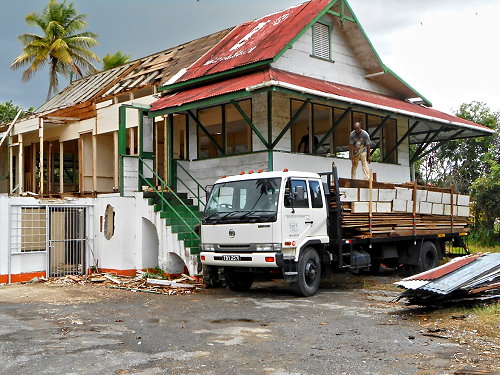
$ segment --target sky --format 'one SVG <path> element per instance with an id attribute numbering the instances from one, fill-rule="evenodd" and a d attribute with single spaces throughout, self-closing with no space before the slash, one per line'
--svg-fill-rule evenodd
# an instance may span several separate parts
<path id="1" fill-rule="evenodd" d="M 498 70 L 500 54 L 498 40 L 500 33 L 500 0 L 348 0 L 383 62 L 434 104 L 434 108 L 450 113 L 459 108 L 460 104 L 474 100 L 486 102 L 492 110 L 500 111 L 500 75 Z M 303 2 L 298 0 L 72 0 L 79 13 L 87 14 L 88 30 L 98 34 L 99 45 L 93 51 L 100 56 L 120 50 L 134 59 L 169 48 L 211 33 L 288 7 Z M 41 70 L 28 82 L 21 82 L 22 70 L 12 71 L 9 66 L 13 59 L 22 52 L 22 46 L 16 37 L 23 33 L 38 33 L 37 29 L 24 23 L 24 18 L 29 13 L 42 11 L 48 0 L 0 0 L 1 9 L 0 18 L 0 102 L 9 101 L 24 108 L 40 106 L 44 102 L 48 86 L 48 70 Z M 63 89 L 68 82 L 61 79 L 59 89 Z"/>

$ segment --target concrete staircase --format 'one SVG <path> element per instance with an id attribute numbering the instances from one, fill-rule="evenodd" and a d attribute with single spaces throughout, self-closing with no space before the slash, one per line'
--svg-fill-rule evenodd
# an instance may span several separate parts
<path id="1" fill-rule="evenodd" d="M 164 220 L 166 225 L 170 227 L 171 231 L 177 235 L 178 240 L 184 242 L 184 247 L 189 249 L 190 254 L 195 256 L 200 253 L 200 240 L 194 230 L 195 225 L 200 224 L 203 212 L 199 211 L 198 207 L 193 204 L 193 200 L 188 198 L 186 193 L 176 193 L 177 197 L 173 194 L 169 192 L 143 192 L 143 197 L 147 199 L 149 205 L 154 207 L 154 212 L 160 212 L 160 217 Z M 164 202 L 162 210 L 162 201 L 161 194 L 173 208 L 168 207 Z"/>

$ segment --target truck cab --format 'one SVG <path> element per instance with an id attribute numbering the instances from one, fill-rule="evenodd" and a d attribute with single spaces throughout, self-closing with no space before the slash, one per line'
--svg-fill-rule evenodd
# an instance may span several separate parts
<path id="1" fill-rule="evenodd" d="M 206 282 L 214 285 L 222 269 L 227 285 L 234 290 L 247 290 L 252 284 L 256 273 L 282 271 L 285 277 L 300 294 L 310 295 L 315 293 L 321 276 L 321 263 L 325 260 L 330 261 L 329 255 L 318 250 L 318 244 L 322 248 L 329 245 L 328 224 L 328 204 L 321 176 L 315 173 L 284 171 L 278 172 L 260 172 L 220 178 L 214 185 L 207 203 L 201 228 L 202 250 L 200 257 L 203 265 Z"/>

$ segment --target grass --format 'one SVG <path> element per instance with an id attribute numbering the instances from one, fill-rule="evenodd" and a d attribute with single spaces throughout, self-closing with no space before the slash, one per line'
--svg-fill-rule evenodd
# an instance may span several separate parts
<path id="1" fill-rule="evenodd" d="M 494 246 L 483 246 L 478 244 L 473 241 L 470 241 L 468 245 L 469 249 L 471 253 L 476 253 L 480 252 L 485 253 L 500 253 L 500 244 L 498 244 Z"/>

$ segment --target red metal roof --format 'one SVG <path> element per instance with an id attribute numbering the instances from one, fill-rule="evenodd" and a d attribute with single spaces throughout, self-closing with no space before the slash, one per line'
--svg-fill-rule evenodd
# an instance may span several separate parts
<path id="1" fill-rule="evenodd" d="M 176 82 L 169 82 L 170 84 L 184 81 L 225 71 L 238 67 L 273 58 L 302 30 L 329 4 L 332 0 L 313 0 L 261 18 L 237 26 L 225 37 L 199 60 L 188 68 L 185 74 L 180 77 Z"/>
<path id="2" fill-rule="evenodd" d="M 437 279 L 454 271 L 474 261 L 483 254 L 478 255 L 472 255 L 459 258 L 453 261 L 425 272 L 405 279 L 406 280 L 433 280 Z"/>
<path id="3" fill-rule="evenodd" d="M 190 89 L 162 97 L 151 105 L 151 111 L 156 111 L 168 108 L 178 107 L 182 105 L 217 96 L 247 89 L 260 84 L 266 84 L 278 86 L 285 86 L 299 92 L 304 89 L 323 94 L 339 96 L 339 100 L 353 100 L 360 101 L 372 106 L 380 106 L 397 111 L 405 111 L 418 117 L 420 115 L 473 126 L 479 129 L 491 131 L 488 127 L 430 108 L 410 103 L 400 99 L 345 85 L 325 81 L 275 69 L 268 70 L 251 73 L 246 75 L 208 84 L 204 86 Z"/>

